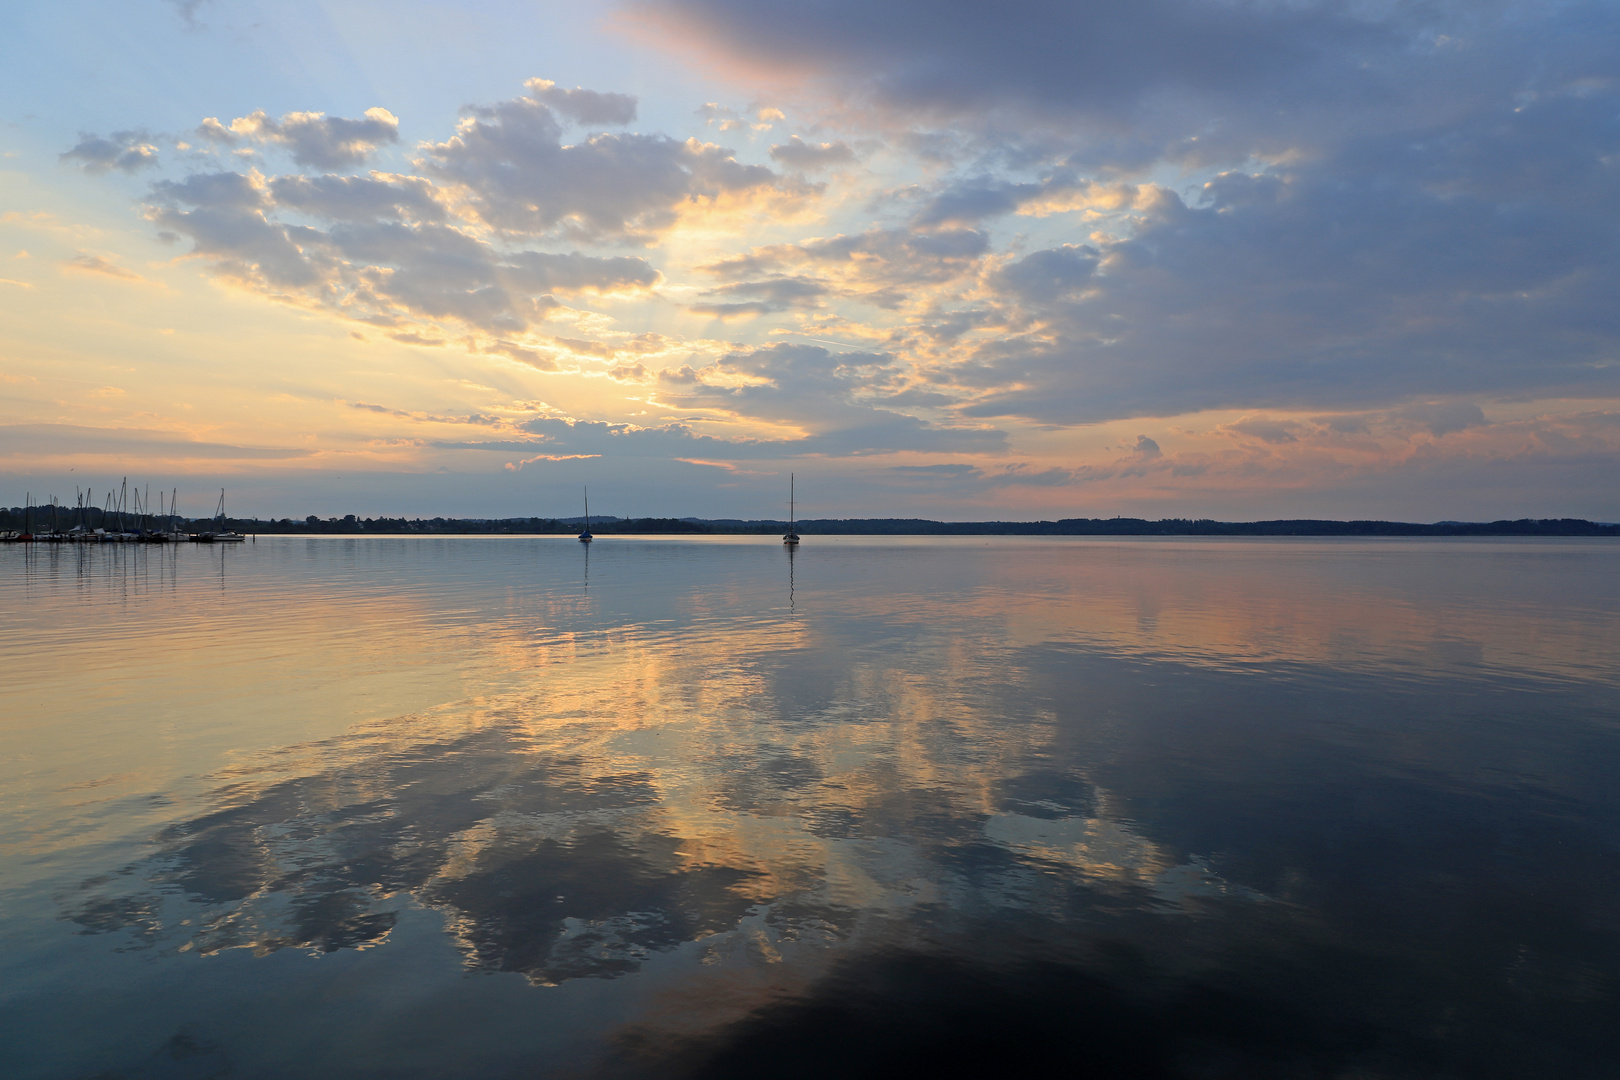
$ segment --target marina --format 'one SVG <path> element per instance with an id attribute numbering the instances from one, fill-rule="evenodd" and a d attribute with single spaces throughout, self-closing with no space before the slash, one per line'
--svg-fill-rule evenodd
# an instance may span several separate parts
<path id="1" fill-rule="evenodd" d="M 54 495 L 46 505 L 36 506 L 29 492 L 22 509 L 22 529 L 0 529 L 0 543 L 82 544 L 123 543 L 163 544 L 186 543 L 238 543 L 248 541 L 251 537 L 226 524 L 224 488 L 214 517 L 188 523 L 175 511 L 179 490 L 174 488 L 166 501 L 160 489 L 157 507 L 153 509 L 149 487 L 144 495 L 138 487 L 132 491 L 126 478 L 117 491 L 108 491 L 103 507 L 94 507 L 92 490 L 79 491 L 73 508 L 63 507 Z M 34 529 L 35 515 L 42 526 L 48 519 L 50 527 L 43 531 Z M 64 518 L 73 524 L 63 529 Z M 194 531 L 181 527 L 192 524 Z"/>

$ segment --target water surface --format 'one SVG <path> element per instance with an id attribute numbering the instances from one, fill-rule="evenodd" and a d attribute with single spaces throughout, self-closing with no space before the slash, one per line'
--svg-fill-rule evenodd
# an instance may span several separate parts
<path id="1" fill-rule="evenodd" d="M 942 1068 L 1128 1077 L 1610 1077 L 1620 1074 L 1620 545 L 1585 541 L 1126 540 L 810 538 L 796 554 L 761 539 L 274 538 L 236 547 L 0 547 L 0 1039 L 14 1077 L 896 1076 Z"/>

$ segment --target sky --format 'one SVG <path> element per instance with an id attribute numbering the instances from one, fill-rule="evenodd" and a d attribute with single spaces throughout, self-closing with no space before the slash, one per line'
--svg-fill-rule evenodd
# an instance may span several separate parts
<path id="1" fill-rule="evenodd" d="M 130 485 L 179 491 L 181 513 L 210 514 L 223 486 L 240 515 L 565 516 L 589 485 L 593 511 L 624 516 L 783 517 L 791 472 L 802 517 L 918 516 L 957 520 L 1077 517 L 1620 518 L 1620 4 L 1258 0 L 630 0 L 596 3 L 250 0 L 67 0 L 7 9 L 0 41 L 0 505 Z"/>

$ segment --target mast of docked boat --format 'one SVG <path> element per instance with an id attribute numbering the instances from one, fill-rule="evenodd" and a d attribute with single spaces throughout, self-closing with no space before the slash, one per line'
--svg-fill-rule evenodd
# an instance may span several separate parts
<path id="1" fill-rule="evenodd" d="M 585 520 L 584 529 L 577 538 L 580 542 L 589 543 L 594 539 L 590 529 L 588 498 L 588 486 L 582 486 L 584 497 Z"/>

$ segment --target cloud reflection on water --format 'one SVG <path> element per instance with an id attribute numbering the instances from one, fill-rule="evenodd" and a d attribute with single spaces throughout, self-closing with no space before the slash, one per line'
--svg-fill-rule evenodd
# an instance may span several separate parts
<path id="1" fill-rule="evenodd" d="M 510 547 L 470 545 L 463 579 L 441 597 L 371 595 L 370 606 L 462 611 L 471 696 L 357 725 L 342 735 L 244 754 L 132 864 L 66 892 L 62 908 L 83 932 L 157 955 L 350 951 L 388 945 L 411 911 L 436 911 L 467 972 L 517 973 L 536 987 L 644 975 L 646 998 L 598 1033 L 608 1075 L 801 1075 L 815 1063 L 860 1075 L 880 1064 L 1021 1052 L 1024 1063 L 1059 1062 L 1083 1035 L 1103 1060 L 1146 1076 L 1187 1075 L 1197 1059 L 1253 1075 L 1359 1070 L 1378 1077 L 1544 1061 L 1578 1077 L 1620 1057 L 1605 1019 L 1614 1004 L 1620 860 L 1608 838 L 1617 820 L 1611 669 L 1596 659 L 1616 624 L 1592 612 L 1593 595 L 1519 549 L 1432 548 L 1430 558 L 1318 545 L 938 545 L 836 549 L 797 555 L 792 611 L 773 551 L 710 544 L 598 550 L 589 581 L 562 581 L 528 596 L 510 585 Z M 1499 558 L 1522 571 L 1490 598 L 1471 594 Z M 1439 630 L 1471 648 L 1433 653 Z"/>

